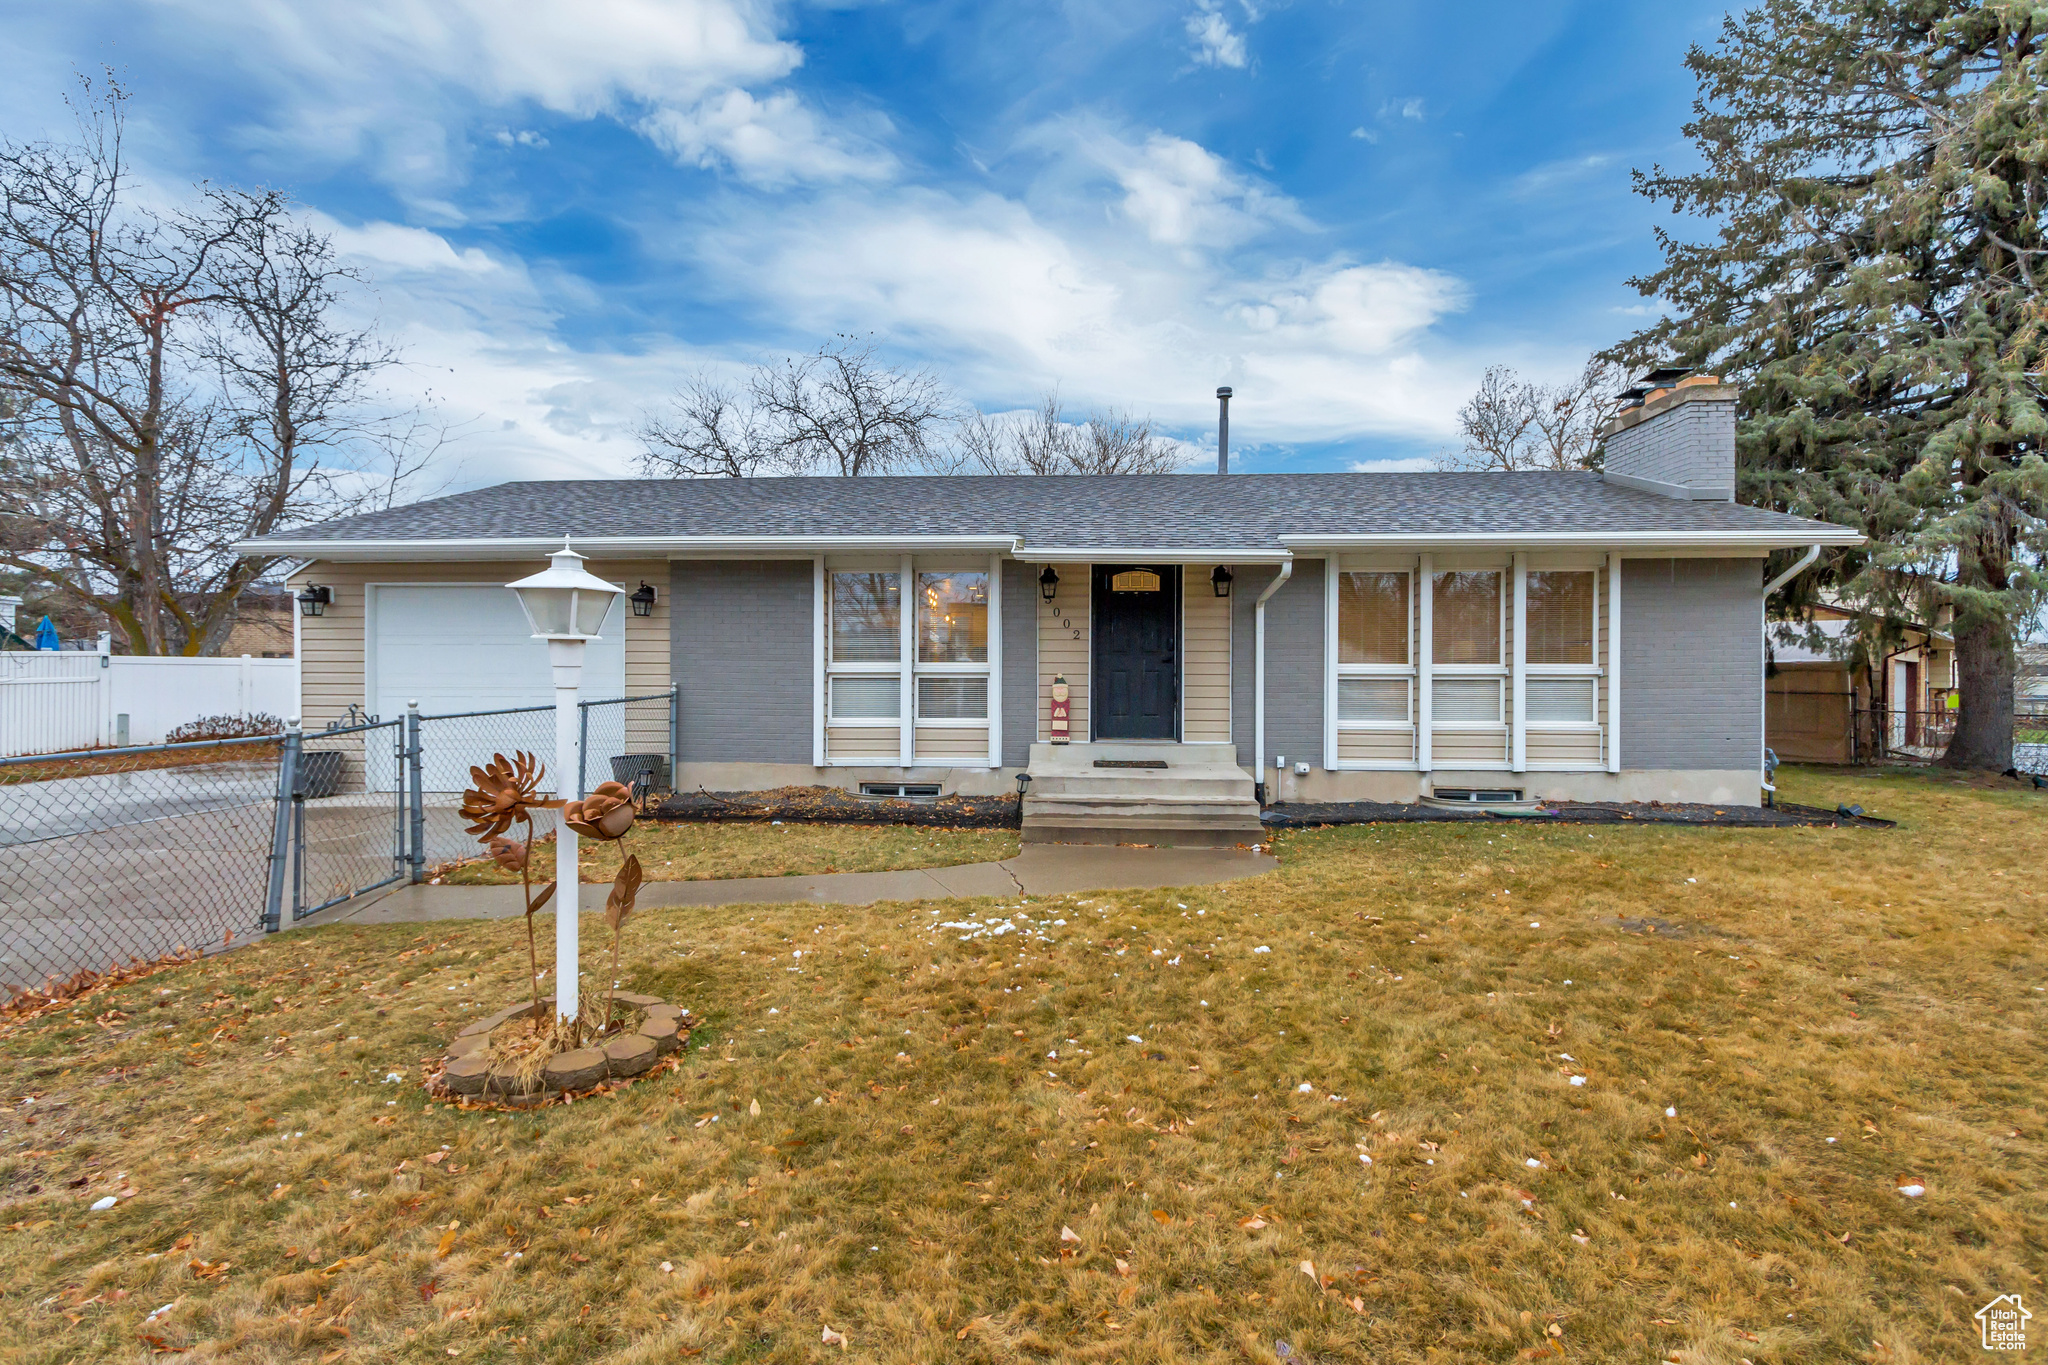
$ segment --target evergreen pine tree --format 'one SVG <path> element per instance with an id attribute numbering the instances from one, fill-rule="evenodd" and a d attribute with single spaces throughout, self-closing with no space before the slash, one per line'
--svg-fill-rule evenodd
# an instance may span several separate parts
<path id="1" fill-rule="evenodd" d="M 1663 268 L 1631 283 L 1666 302 L 1668 316 L 1609 353 L 1630 365 L 1666 359 L 1716 372 L 1744 386 L 1739 437 L 1742 500 L 1861 527 L 1873 544 L 1828 560 L 1826 573 L 1848 601 L 1891 614 L 1929 582 L 1953 608 L 1961 715 L 1947 761 L 1955 767 L 2005 769 L 2011 761 L 2016 636 L 2042 607 L 2048 502 L 2042 284 L 2048 281 L 2048 104 L 2048 9 L 2018 0 L 1770 0 L 1725 24 L 1718 42 L 1686 57 L 1700 89 L 1686 131 L 1704 163 L 1696 172 L 1637 172 L 1638 191 L 1713 226 L 1705 241 L 1659 231 Z"/>

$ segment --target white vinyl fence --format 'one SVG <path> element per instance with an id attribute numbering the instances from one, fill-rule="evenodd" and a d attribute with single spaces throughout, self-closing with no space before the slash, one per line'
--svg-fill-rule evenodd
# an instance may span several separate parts
<path id="1" fill-rule="evenodd" d="M 0 651 L 0 757 L 65 751 L 102 745 L 161 743 L 172 729 L 203 716 L 267 713 L 284 718 L 297 714 L 298 676 L 296 660 L 116 656 L 101 652 L 69 651 Z"/>

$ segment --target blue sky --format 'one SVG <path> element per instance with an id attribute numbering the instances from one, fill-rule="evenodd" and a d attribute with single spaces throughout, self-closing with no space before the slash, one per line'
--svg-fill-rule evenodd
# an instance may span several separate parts
<path id="1" fill-rule="evenodd" d="M 1452 6 L 1331 0 L 1041 4 L 756 4 L 741 0 L 461 0 L 303 5 L 277 0 L 159 0 L 155 3 L 7 4 L 0 56 L 0 131 L 15 141 L 65 133 L 69 72 L 112 65 L 131 88 L 130 149 L 147 193 L 169 196 L 196 178 L 289 188 L 374 281 L 373 312 L 410 359 L 394 390 L 425 393 L 464 430 L 443 471 L 457 485 L 627 471 L 636 414 L 687 370 L 738 368 L 843 333 L 869 334 L 892 359 L 928 366 L 983 409 L 1019 408 L 1056 384 L 1071 409 L 1111 406 L 1149 415 L 1191 443 L 1213 442 L 1213 387 L 1233 384 L 1233 451 L 1246 469 L 1397 467 L 1455 443 L 1455 411 L 1489 363 L 1555 379 L 1642 321 L 1643 303 L 1623 281 L 1653 263 L 1656 209 L 1629 191 L 1630 167 L 1687 161 L 1685 46 L 1714 37 L 1719 5 L 1486 2 Z"/>

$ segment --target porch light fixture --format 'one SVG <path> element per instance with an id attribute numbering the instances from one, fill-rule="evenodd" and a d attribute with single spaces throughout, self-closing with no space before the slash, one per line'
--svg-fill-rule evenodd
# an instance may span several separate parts
<path id="1" fill-rule="evenodd" d="M 635 617 L 650 618 L 656 598 L 656 591 L 651 585 L 643 581 L 629 599 Z"/>
<path id="2" fill-rule="evenodd" d="M 1055 600 L 1059 579 L 1058 575 L 1052 567 L 1048 565 L 1042 572 L 1038 579 L 1043 599 L 1046 603 L 1051 603 Z"/>
<path id="3" fill-rule="evenodd" d="M 333 601 L 331 589 L 323 585 L 309 585 L 305 590 L 296 596 L 302 615 L 308 617 L 318 617 L 323 615 L 326 607 Z"/>
<path id="4" fill-rule="evenodd" d="M 1228 566 L 1217 565 L 1212 571 L 1210 579 L 1216 598 L 1229 598 L 1234 575 Z"/>
<path id="5" fill-rule="evenodd" d="M 584 557 L 573 552 L 566 537 L 563 548 L 552 555 L 548 569 L 508 585 L 515 592 L 536 638 L 546 639 L 553 676 L 556 718 L 555 785 L 557 798 L 582 797 L 580 776 L 584 770 L 578 696 L 586 643 L 596 639 L 616 599 L 624 595 L 623 590 L 583 570 Z M 577 833 L 564 822 L 557 831 L 557 865 L 570 885 L 566 914 L 558 898 L 556 916 L 556 1017 L 571 1021 L 578 1016 L 579 921 L 576 912 Z"/>

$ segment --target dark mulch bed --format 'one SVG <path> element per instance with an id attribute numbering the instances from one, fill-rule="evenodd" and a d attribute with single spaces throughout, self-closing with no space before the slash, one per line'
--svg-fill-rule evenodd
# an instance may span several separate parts
<path id="1" fill-rule="evenodd" d="M 1894 828 L 1895 821 L 1782 802 L 1774 808 L 1669 803 L 1608 803 L 1546 802 L 1539 812 L 1456 811 L 1418 804 L 1363 802 L 1283 803 L 1266 808 L 1262 818 L 1267 825 L 1282 828 L 1303 828 L 1324 825 L 1406 822 L 1514 821 L 1524 823 L 1601 824 L 1667 824 L 1749 828 L 1826 827 Z"/>
<path id="2" fill-rule="evenodd" d="M 985 797 L 948 796 L 929 802 L 862 797 L 836 788 L 792 786 L 763 791 L 678 793 L 662 800 L 651 815 L 665 821 L 822 823 L 826 824 L 883 824 L 954 828 L 1017 828 L 1020 823 L 1020 806 L 1016 796 Z"/>

